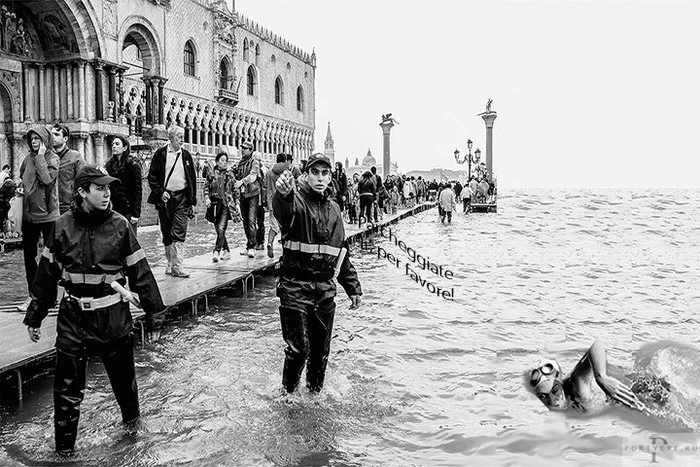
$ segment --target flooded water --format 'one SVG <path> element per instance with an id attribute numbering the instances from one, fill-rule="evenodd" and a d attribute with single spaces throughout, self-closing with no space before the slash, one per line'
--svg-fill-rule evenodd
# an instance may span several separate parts
<path id="1" fill-rule="evenodd" d="M 263 279 L 252 297 L 219 296 L 210 301 L 211 312 L 194 321 L 171 327 L 157 344 L 136 353 L 144 424 L 136 435 L 125 433 L 103 368 L 96 361 L 91 367 L 74 462 L 86 465 L 280 466 L 493 465 L 551 465 L 566 460 L 575 465 L 645 465 L 652 456 L 636 458 L 624 451 L 632 444 L 660 433 L 670 442 L 681 438 L 690 446 L 698 446 L 696 433 L 678 435 L 679 428 L 617 409 L 593 416 L 549 412 L 523 385 L 523 374 L 541 355 L 554 356 L 567 373 L 596 338 L 604 340 L 610 363 L 629 372 L 643 368 L 671 377 L 686 414 L 700 423 L 700 369 L 698 365 L 700 293 L 700 191 L 644 192 L 612 191 L 522 191 L 499 197 L 499 214 L 454 215 L 452 225 L 441 225 L 434 209 L 399 222 L 367 248 L 354 247 L 352 257 L 364 289 L 363 306 L 349 311 L 347 297 L 339 296 L 329 369 L 323 394 L 313 398 L 304 390 L 288 404 L 280 396 L 283 350 L 273 278 Z M 0 465 L 44 465 L 54 462 L 51 379 L 33 382 L 21 407 L 4 407 L 0 413 Z M 700 459 L 700 447 L 694 454 L 678 456 L 668 465 L 695 465 Z M 691 349 L 670 344 L 652 357 L 649 345 L 666 339 L 691 345 Z"/>

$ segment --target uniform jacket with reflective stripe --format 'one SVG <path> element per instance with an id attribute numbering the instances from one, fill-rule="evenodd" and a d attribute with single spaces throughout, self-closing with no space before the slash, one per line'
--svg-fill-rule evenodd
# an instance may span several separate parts
<path id="1" fill-rule="evenodd" d="M 281 276 L 293 279 L 307 280 L 313 282 L 331 282 L 337 259 L 341 248 L 348 248 L 340 208 L 335 202 L 329 199 L 330 189 L 320 194 L 309 187 L 305 176 L 300 176 L 295 190 L 285 197 L 276 191 L 273 200 L 273 211 L 280 225 L 283 248 L 283 254 L 281 260 Z M 349 250 L 342 263 L 337 280 L 349 296 L 362 294 L 361 287 L 356 272 L 349 259 Z"/>
<path id="2" fill-rule="evenodd" d="M 159 290 L 144 253 L 126 219 L 112 210 L 85 212 L 75 207 L 57 219 L 46 243 L 32 287 L 32 300 L 23 323 L 32 327 L 39 327 L 54 303 L 57 292 L 57 283 L 63 278 L 62 284 L 70 295 L 82 297 L 103 297 L 115 293 L 108 282 L 97 280 L 102 276 L 122 273 L 128 280 L 129 289 L 138 295 L 144 311 L 150 322 L 165 309 Z M 117 338 L 127 334 L 131 328 L 131 317 L 127 307 L 119 307 L 119 311 L 110 313 L 108 321 L 102 324 Z M 125 286 L 125 280 L 122 276 L 118 282 Z M 61 334 L 60 318 L 58 333 Z M 66 279 L 77 279 L 77 283 Z M 159 315 L 155 321 L 161 320 Z"/>

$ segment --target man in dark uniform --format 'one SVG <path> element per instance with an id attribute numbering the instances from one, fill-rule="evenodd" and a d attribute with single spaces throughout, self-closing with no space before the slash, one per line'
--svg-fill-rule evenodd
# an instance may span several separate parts
<path id="1" fill-rule="evenodd" d="M 57 219 L 48 237 L 31 290 L 32 299 L 23 322 L 27 325 L 30 339 L 34 342 L 39 341 L 41 323 L 55 302 L 58 283 L 66 289 L 59 306 L 56 346 L 57 352 L 54 380 L 55 433 L 56 451 L 60 453 L 71 453 L 74 449 L 80 412 L 86 381 L 86 366 L 88 354 L 100 354 L 120 408 L 124 422 L 132 422 L 140 416 L 131 332 L 132 319 L 128 304 L 109 286 L 114 280 L 123 286 L 128 281 L 129 288 L 137 294 L 146 316 L 146 326 L 149 331 L 156 331 L 162 320 L 164 307 L 160 293 L 143 251 L 126 219 L 111 209 L 109 184 L 117 180 L 93 165 L 85 165 L 77 174 L 74 186 L 77 193 L 72 208 Z"/>
<path id="2" fill-rule="evenodd" d="M 165 248 L 166 266 L 165 273 L 177 277 L 188 278 L 189 274 L 184 268 L 185 249 L 188 221 L 192 211 L 192 207 L 196 205 L 196 173 L 191 154 L 181 146 L 184 140 L 184 128 L 174 125 L 168 129 L 169 143 L 159 149 L 155 152 L 149 169 L 148 180 L 151 191 L 147 201 L 157 207 L 163 243 Z"/>
<path id="3" fill-rule="evenodd" d="M 277 288 L 277 295 L 280 299 L 280 314 L 283 338 L 287 344 L 283 373 L 283 387 L 289 393 L 294 392 L 299 382 L 303 368 L 307 367 L 306 378 L 307 388 L 313 393 L 319 393 L 323 386 L 330 347 L 335 310 L 336 278 L 351 300 L 351 309 L 360 306 L 362 292 L 356 271 L 350 262 L 341 213 L 337 204 L 330 199 L 331 163 L 328 157 L 322 154 L 315 154 L 308 161 L 305 174 L 299 177 L 295 185 L 292 174 L 289 170 L 282 173 L 276 183 L 277 191 L 273 198 L 273 209 L 280 226 L 283 251 Z"/>

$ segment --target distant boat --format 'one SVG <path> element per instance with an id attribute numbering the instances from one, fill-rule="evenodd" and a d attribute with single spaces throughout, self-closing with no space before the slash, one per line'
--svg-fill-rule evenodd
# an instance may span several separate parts
<path id="1" fill-rule="evenodd" d="M 497 213 L 497 202 L 491 203 L 471 203 L 471 212 L 482 213 Z"/>

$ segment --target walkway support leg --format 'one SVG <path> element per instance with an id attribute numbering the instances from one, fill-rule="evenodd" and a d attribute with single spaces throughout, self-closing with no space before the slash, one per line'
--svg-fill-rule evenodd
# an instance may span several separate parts
<path id="1" fill-rule="evenodd" d="M 22 379 L 21 372 L 19 368 L 18 368 L 14 370 L 16 375 L 17 381 L 18 401 L 22 401 L 23 397 L 23 384 Z"/>

